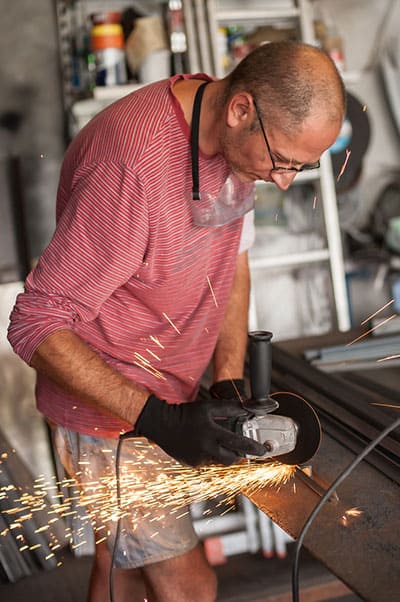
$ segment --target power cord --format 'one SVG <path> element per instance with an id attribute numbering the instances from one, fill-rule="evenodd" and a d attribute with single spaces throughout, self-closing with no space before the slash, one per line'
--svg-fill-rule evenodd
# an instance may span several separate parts
<path id="1" fill-rule="evenodd" d="M 109 594 L 110 602 L 114 602 L 114 587 L 113 570 L 115 561 L 116 553 L 118 546 L 120 534 L 121 526 L 121 515 L 118 518 L 114 542 L 111 557 L 111 564 L 109 574 Z M 120 436 L 118 442 L 116 450 L 115 470 L 116 476 L 116 484 L 117 502 L 118 510 L 121 510 L 121 502 L 120 479 L 120 459 L 122 443 L 125 437 L 126 436 Z M 127 433 L 124 435 L 131 435 L 131 433 Z"/>
<path id="2" fill-rule="evenodd" d="M 293 602 L 299 602 L 299 561 L 300 551 L 306 534 L 314 519 L 335 490 L 350 474 L 354 469 L 390 432 L 400 426 L 400 418 L 398 418 L 387 427 L 373 440 L 363 450 L 335 480 L 326 491 L 307 519 L 300 533 L 296 543 L 295 554 L 292 571 L 292 598 Z"/>

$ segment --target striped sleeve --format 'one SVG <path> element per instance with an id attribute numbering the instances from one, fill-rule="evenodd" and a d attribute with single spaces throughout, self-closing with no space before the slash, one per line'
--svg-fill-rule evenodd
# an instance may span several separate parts
<path id="1" fill-rule="evenodd" d="M 253 246 L 255 239 L 255 225 L 254 221 L 255 217 L 255 211 L 251 210 L 250 212 L 246 213 L 244 217 L 239 248 L 239 254 L 244 252 L 248 250 Z"/>
<path id="2" fill-rule="evenodd" d="M 8 338 L 15 351 L 28 363 L 38 345 L 50 334 L 63 328 L 71 328 L 76 321 L 88 322 L 96 318 L 105 300 L 134 274 L 143 261 L 148 239 L 148 215 L 145 195 L 140 179 L 124 165 L 96 163 L 79 169 L 73 180 L 73 187 L 66 205 L 59 219 L 58 226 L 50 243 L 26 281 L 25 290 L 18 298 L 11 316 Z"/>

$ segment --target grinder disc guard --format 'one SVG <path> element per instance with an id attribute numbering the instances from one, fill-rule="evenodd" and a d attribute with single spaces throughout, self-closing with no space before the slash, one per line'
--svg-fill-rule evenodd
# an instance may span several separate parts
<path id="1" fill-rule="evenodd" d="M 287 392 L 275 393 L 271 395 L 279 404 L 279 408 L 270 413 L 291 417 L 298 426 L 297 440 L 294 450 L 288 453 L 277 456 L 276 459 L 283 463 L 291 465 L 299 465 L 308 462 L 315 454 L 319 448 L 321 437 L 321 425 L 318 417 L 311 405 L 298 395 Z"/>

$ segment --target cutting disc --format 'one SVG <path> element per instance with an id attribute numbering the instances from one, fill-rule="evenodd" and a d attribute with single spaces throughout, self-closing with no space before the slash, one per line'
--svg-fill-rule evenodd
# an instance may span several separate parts
<path id="1" fill-rule="evenodd" d="M 298 426 L 297 440 L 295 449 L 287 454 L 281 455 L 275 458 L 285 464 L 294 465 L 300 465 L 306 463 L 312 458 L 319 448 L 321 437 L 321 425 L 318 417 L 315 411 L 308 402 L 301 397 L 295 394 L 287 392 L 275 393 L 271 395 L 279 404 L 278 408 L 271 413 L 286 416 L 292 418 Z"/>

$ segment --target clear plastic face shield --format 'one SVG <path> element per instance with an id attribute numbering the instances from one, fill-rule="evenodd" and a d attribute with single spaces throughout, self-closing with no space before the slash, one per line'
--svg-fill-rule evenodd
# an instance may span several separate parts
<path id="1" fill-rule="evenodd" d="M 223 186 L 217 194 L 207 191 L 200 190 L 199 181 L 199 168 L 198 147 L 199 129 L 200 107 L 204 89 L 208 82 L 199 87 L 196 94 L 193 110 L 191 132 L 192 172 L 193 188 L 185 194 L 190 207 L 194 224 L 203 227 L 219 227 L 241 217 L 254 208 L 255 198 L 255 183 L 243 183 L 233 172 L 229 175 Z"/>
<path id="2" fill-rule="evenodd" d="M 254 183 L 242 183 L 235 174 L 231 173 L 228 177 L 217 195 L 207 191 L 189 191 L 187 194 L 187 199 L 190 205 L 194 225 L 206 227 L 215 227 L 222 226 L 245 215 L 249 211 L 253 209 L 255 201 Z"/>

